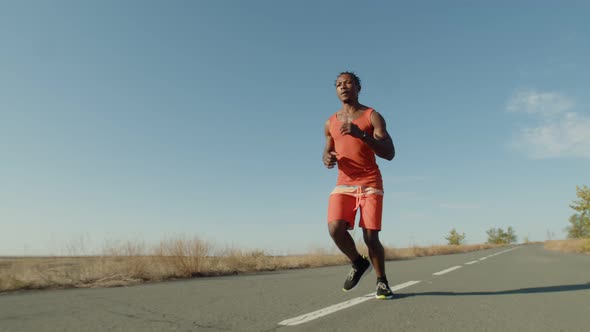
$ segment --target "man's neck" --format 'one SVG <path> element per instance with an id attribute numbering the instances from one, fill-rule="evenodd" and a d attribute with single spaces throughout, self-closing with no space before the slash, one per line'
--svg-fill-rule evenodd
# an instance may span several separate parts
<path id="1" fill-rule="evenodd" d="M 362 105 L 357 101 L 355 102 L 343 103 L 342 108 L 342 112 L 345 113 L 352 114 L 361 109 L 362 107 Z"/>

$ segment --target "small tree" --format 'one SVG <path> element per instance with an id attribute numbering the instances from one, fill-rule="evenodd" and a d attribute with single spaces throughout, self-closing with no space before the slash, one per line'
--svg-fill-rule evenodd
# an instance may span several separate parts
<path id="1" fill-rule="evenodd" d="M 460 245 L 464 243 L 465 235 L 465 233 L 458 233 L 454 227 L 450 232 L 448 236 L 444 238 L 448 241 L 449 246 L 450 245 Z"/>
<path id="2" fill-rule="evenodd" d="M 488 239 L 487 243 L 494 244 L 508 244 L 513 243 L 517 241 L 517 237 L 513 228 L 509 226 L 506 232 L 501 228 L 492 228 L 487 231 Z"/>
<path id="3" fill-rule="evenodd" d="M 516 243 L 517 241 L 517 237 L 513 228 L 512 227 L 508 227 L 507 231 L 505 234 L 505 243 Z"/>
<path id="4" fill-rule="evenodd" d="M 571 225 L 566 228 L 568 233 L 568 238 L 581 238 L 590 237 L 590 221 L 588 217 L 579 214 L 575 214 L 569 217 L 569 222 Z"/>
<path id="5" fill-rule="evenodd" d="M 487 243 L 494 244 L 500 244 L 501 242 L 502 235 L 503 231 L 501 228 L 492 228 L 487 231 L 486 232 L 488 236 L 488 238 Z"/>
<path id="6" fill-rule="evenodd" d="M 578 196 L 579 200 L 573 202 L 573 204 L 569 206 L 578 212 L 583 216 L 590 216 L 590 188 L 585 185 L 581 187 L 576 186 L 576 195 Z"/>
<path id="7" fill-rule="evenodd" d="M 579 213 L 570 216 L 569 221 L 570 225 L 566 228 L 568 232 L 568 238 L 579 238 L 590 237 L 590 189 L 585 185 L 581 187 L 576 186 L 576 194 L 579 199 L 574 201 L 570 206 L 573 209 Z"/>

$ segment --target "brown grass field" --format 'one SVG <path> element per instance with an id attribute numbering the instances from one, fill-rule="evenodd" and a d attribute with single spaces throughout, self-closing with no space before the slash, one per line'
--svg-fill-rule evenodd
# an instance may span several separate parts
<path id="1" fill-rule="evenodd" d="M 315 250 L 303 255 L 276 256 L 268 255 L 260 250 L 246 251 L 228 248 L 212 253 L 212 248 L 208 243 L 197 238 L 192 239 L 178 238 L 162 241 L 159 245 L 148 248 L 141 244 L 130 242 L 106 249 L 101 256 L 9 257 L 0 258 L 0 292 L 22 290 L 56 288 L 81 288 L 126 286 L 144 283 L 197 277 L 216 276 L 256 272 L 319 267 L 350 264 L 337 250 Z M 399 248 L 386 247 L 386 260 L 408 259 L 418 257 L 468 252 L 498 247 L 498 245 L 481 244 L 454 246 L 450 245 L 423 247 Z M 360 251 L 366 254 L 366 248 L 359 245 Z"/>
<path id="2" fill-rule="evenodd" d="M 565 240 L 558 240 L 546 241 L 544 245 L 545 249 L 562 252 L 573 253 L 583 253 L 590 254 L 590 239 L 569 239 Z"/>

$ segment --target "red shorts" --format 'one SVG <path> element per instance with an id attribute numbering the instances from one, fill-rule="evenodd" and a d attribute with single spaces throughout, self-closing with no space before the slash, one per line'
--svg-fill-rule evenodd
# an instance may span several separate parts
<path id="1" fill-rule="evenodd" d="M 355 225 L 356 211 L 360 208 L 360 216 L 359 227 L 366 229 L 377 230 L 381 230 L 382 220 L 383 194 L 362 194 L 354 195 L 338 193 L 332 193 L 329 198 L 328 215 L 328 222 L 339 220 L 345 220 L 349 225 L 348 229 L 353 229 Z"/>

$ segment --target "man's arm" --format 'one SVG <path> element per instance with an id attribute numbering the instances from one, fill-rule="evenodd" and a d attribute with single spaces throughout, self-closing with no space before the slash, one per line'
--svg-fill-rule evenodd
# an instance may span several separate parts
<path id="1" fill-rule="evenodd" d="M 373 136 L 367 136 L 361 139 L 375 152 L 375 154 L 380 157 L 389 160 L 393 159 L 395 155 L 395 149 L 391 138 L 387 131 L 386 127 L 386 123 L 383 117 L 375 110 L 371 115 L 371 122 L 374 129 Z"/>
<path id="2" fill-rule="evenodd" d="M 328 119 L 325 124 L 324 128 L 324 132 L 326 140 L 325 146 L 323 154 L 322 160 L 325 166 L 330 169 L 334 167 L 337 161 L 337 154 L 334 149 L 334 141 L 329 131 L 329 126 L 330 124 Z"/>

